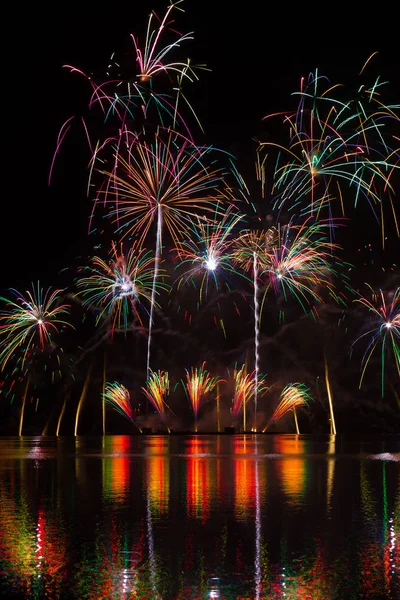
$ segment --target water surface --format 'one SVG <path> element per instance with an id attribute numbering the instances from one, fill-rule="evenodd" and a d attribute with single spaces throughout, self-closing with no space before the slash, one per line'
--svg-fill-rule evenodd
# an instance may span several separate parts
<path id="1" fill-rule="evenodd" d="M 400 472 L 399 440 L 394 436 L 354 440 L 331 436 L 316 438 L 290 435 L 200 436 L 123 436 L 62 438 L 46 437 L 0 438 L 0 596 L 7 598 L 42 598 L 183 600 L 215 598 L 230 600 L 256 599 L 371 600 L 400 598 L 399 576 Z"/>

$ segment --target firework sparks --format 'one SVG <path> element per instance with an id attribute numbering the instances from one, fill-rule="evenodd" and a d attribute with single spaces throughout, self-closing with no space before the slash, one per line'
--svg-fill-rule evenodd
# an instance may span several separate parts
<path id="1" fill-rule="evenodd" d="M 192 226 L 189 237 L 184 239 L 174 251 L 179 259 L 178 268 L 183 268 L 185 272 L 178 279 L 178 290 L 182 283 L 195 283 L 198 277 L 200 281 L 199 290 L 200 303 L 207 298 L 209 288 L 213 285 L 217 291 L 221 289 L 220 279 L 224 279 L 229 290 L 230 276 L 234 270 L 229 252 L 233 242 L 232 233 L 239 222 L 243 220 L 244 216 L 236 212 L 232 205 L 227 207 L 220 218 L 213 221 L 197 219 L 197 224 Z M 221 212 L 218 204 L 216 210 L 217 215 Z"/>
<path id="2" fill-rule="evenodd" d="M 342 263 L 335 253 L 340 247 L 330 242 L 324 230 L 331 226 L 331 222 L 317 222 L 310 217 L 298 226 L 291 222 L 287 225 L 274 227 L 264 231 L 244 231 L 235 243 L 232 254 L 233 262 L 241 265 L 244 270 L 253 271 L 254 315 L 255 369 L 254 385 L 255 425 L 256 430 L 257 394 L 259 362 L 259 347 L 260 321 L 268 292 L 271 288 L 277 296 L 281 293 L 285 302 L 289 301 L 289 296 L 294 298 L 306 312 L 311 303 L 324 303 L 322 292 L 327 293 L 337 302 L 345 304 L 345 299 L 342 293 L 338 296 L 335 292 L 335 279 L 340 269 L 335 269 L 336 265 L 341 267 Z M 263 296 L 260 304 L 259 291 L 262 284 L 264 288 Z M 346 285 L 347 277 L 342 273 L 342 280 Z"/>
<path id="3" fill-rule="evenodd" d="M 91 265 L 82 269 L 83 276 L 77 280 L 78 295 L 82 297 L 84 306 L 98 310 L 97 321 L 107 316 L 112 316 L 112 330 L 119 329 L 127 330 L 131 314 L 139 322 L 140 326 L 144 327 L 138 307 L 143 308 L 147 312 L 145 305 L 155 301 L 152 295 L 154 272 L 154 259 L 151 252 L 141 249 L 135 243 L 125 255 L 122 245 L 113 244 L 110 258 L 107 262 L 96 256 L 92 258 Z M 158 289 L 165 289 L 166 285 L 159 279 L 156 283 Z"/>
<path id="4" fill-rule="evenodd" d="M 271 417 L 267 426 L 264 430 L 265 431 L 269 424 L 276 422 L 282 418 L 288 411 L 295 411 L 296 408 L 303 406 L 308 406 L 308 402 L 312 399 L 309 393 L 309 389 L 304 384 L 296 383 L 292 383 L 285 386 L 281 393 L 279 404 Z"/>
<path id="5" fill-rule="evenodd" d="M 196 147 L 191 140 L 175 132 L 159 129 L 155 135 L 153 142 L 148 142 L 148 137 L 141 140 L 134 136 L 134 140 L 127 150 L 126 157 L 122 151 L 117 150 L 115 156 L 116 169 L 111 172 L 101 168 L 100 172 L 107 177 L 107 191 L 99 192 L 105 203 L 116 205 L 110 211 L 110 217 L 118 223 L 118 231 L 124 236 L 128 235 L 138 235 L 141 245 L 145 241 L 154 222 L 161 222 L 162 228 L 166 227 L 175 245 L 179 246 L 179 241 L 188 231 L 192 224 L 192 218 L 200 212 L 207 213 L 214 210 L 216 201 L 224 200 L 229 192 L 223 192 L 225 171 L 213 165 L 208 167 L 212 147 Z"/>
<path id="6" fill-rule="evenodd" d="M 178 34 L 178 40 L 161 48 L 159 43 L 162 35 L 168 29 L 173 30 L 168 26 L 173 22 L 168 22 L 171 12 L 178 7 L 182 4 L 182 0 L 170 4 L 163 18 L 159 19 L 155 13 L 151 13 L 148 22 L 146 38 L 144 49 L 141 50 L 138 39 L 131 35 L 134 45 L 136 53 L 136 62 L 139 70 L 138 77 L 139 81 L 148 81 L 156 75 L 160 73 L 176 73 L 181 76 L 183 75 L 190 79 L 190 71 L 187 73 L 187 62 L 167 62 L 164 60 L 170 53 L 173 49 L 178 47 L 185 41 L 193 39 L 192 33 L 182 35 Z M 157 29 L 152 27 L 154 18 L 160 23 Z"/>
<path id="7" fill-rule="evenodd" d="M 323 298 L 319 291 L 325 289 L 335 301 L 344 303 L 344 297 L 335 295 L 335 280 L 343 263 L 336 254 L 340 246 L 329 241 L 326 231 L 331 224 L 327 222 L 317 222 L 311 218 L 307 218 L 302 224 L 298 225 L 291 222 L 287 225 L 274 227 L 266 231 L 254 232 L 244 232 L 237 241 L 232 258 L 246 270 L 254 269 L 255 260 L 257 267 L 257 282 L 262 282 L 265 288 L 263 299 L 264 304 L 267 292 L 271 289 L 277 294 L 281 292 L 286 302 L 289 300 L 289 295 L 293 296 L 301 305 L 305 311 L 310 301 L 324 302 Z M 341 273 L 342 279 L 346 282 L 348 278 Z"/>
<path id="8" fill-rule="evenodd" d="M 146 388 L 142 388 L 146 396 L 153 406 L 157 411 L 164 423 L 166 423 L 166 404 L 165 400 L 167 395 L 169 394 L 170 386 L 168 373 L 164 371 L 150 371 L 150 372 Z M 169 428 L 167 426 L 168 431 L 169 433 Z"/>
<path id="9" fill-rule="evenodd" d="M 253 397 L 255 392 L 254 382 L 255 376 L 255 370 L 250 373 L 246 373 L 246 366 L 243 364 L 241 368 L 235 367 L 233 376 L 234 384 L 234 393 L 232 407 L 232 416 L 236 419 L 247 404 Z M 257 387 L 258 385 L 257 393 L 258 397 L 265 395 L 269 389 L 265 384 L 263 376 L 259 375 L 257 379 Z"/>
<path id="10" fill-rule="evenodd" d="M 377 219 L 379 219 L 374 207 L 382 205 L 381 194 L 386 191 L 393 191 L 390 180 L 394 170 L 398 168 L 399 150 L 392 147 L 393 140 L 388 128 L 389 121 L 400 121 L 394 106 L 385 106 L 379 98 L 378 79 L 370 89 L 361 87 L 358 97 L 344 102 L 334 97 L 337 89 L 343 86 L 329 85 L 326 90 L 321 89 L 327 79 L 318 75 L 318 71 L 310 75 L 307 82 L 302 79 L 297 111 L 290 113 L 278 113 L 289 132 L 290 143 L 287 147 L 271 142 L 261 143 L 260 150 L 271 150 L 272 146 L 279 150 L 273 180 L 274 207 L 280 210 L 288 203 L 301 206 L 302 214 L 317 214 L 327 208 L 331 219 L 333 199 L 339 199 L 343 216 L 345 212 L 343 186 L 353 189 L 355 207 L 362 195 L 367 199 Z M 265 180 L 264 169 L 267 156 L 258 162 L 259 179 Z M 364 101 L 368 97 L 368 106 Z"/>
<path id="11" fill-rule="evenodd" d="M 331 224 L 327 222 L 317 222 L 309 217 L 303 224 L 297 225 L 290 223 L 286 226 L 277 228 L 272 250 L 263 262 L 264 270 L 263 275 L 268 278 L 266 293 L 271 286 L 276 294 L 281 291 L 286 302 L 289 295 L 293 296 L 300 304 L 305 312 L 308 304 L 312 301 L 323 303 L 324 301 L 321 291 L 327 292 L 336 302 L 345 303 L 344 297 L 335 295 L 335 279 L 338 275 L 338 268 L 342 267 L 342 262 L 337 255 L 340 246 L 329 241 L 326 230 Z M 346 283 L 348 278 L 341 272 L 341 279 Z"/>
<path id="12" fill-rule="evenodd" d="M 151 13 L 148 22 L 145 40 L 143 47 L 137 36 L 131 34 L 135 52 L 136 73 L 132 76 L 130 64 L 127 77 L 122 75 L 123 67 L 116 59 L 114 52 L 110 57 L 104 79 L 99 81 L 93 74 L 88 75 L 81 69 L 68 64 L 63 66 L 72 72 L 84 77 L 88 82 L 92 90 L 88 105 L 92 115 L 94 108 L 99 107 L 103 125 L 109 122 L 111 116 L 116 117 L 116 125 L 119 131 L 119 142 L 126 136 L 126 121 L 133 121 L 138 132 L 145 123 L 157 122 L 166 127 L 182 127 L 186 134 L 191 137 L 188 125 L 178 109 L 181 98 L 200 127 L 200 123 L 192 107 L 183 92 L 183 82 L 192 82 L 199 79 L 195 71 L 199 69 L 208 70 L 204 65 L 193 66 L 190 60 L 170 60 L 171 54 L 184 43 L 193 39 L 192 33 L 180 34 L 172 26 L 171 12 L 178 10 L 183 12 L 181 5 L 183 0 L 179 0 L 168 7 L 163 17 L 159 18 L 155 12 Z M 55 159 L 59 152 L 61 145 L 75 118 L 71 116 L 62 126 L 59 133 L 49 175 L 50 184 Z M 92 165 L 97 157 L 99 149 L 108 144 L 108 139 L 93 146 L 86 121 L 87 117 L 80 117 L 92 156 Z M 167 45 L 162 44 L 167 32 L 174 37 Z"/>
<path id="13" fill-rule="evenodd" d="M 175 245 L 179 245 L 179 239 L 187 233 L 193 216 L 202 211 L 206 213 L 212 210 L 218 200 L 227 197 L 219 190 L 223 183 L 224 172 L 218 168 L 205 166 L 211 148 L 198 148 L 187 138 L 171 131 L 165 135 L 159 129 L 153 143 L 136 139 L 130 147 L 127 160 L 118 151 L 115 158 L 116 169 L 111 172 L 103 170 L 103 174 L 109 178 L 105 199 L 105 203 L 111 202 L 111 196 L 115 197 L 115 207 L 109 215 L 119 223 L 118 230 L 124 235 L 138 236 L 140 246 L 145 242 L 152 224 L 156 223 L 155 265 L 150 316 L 147 368 L 148 374 L 150 367 L 151 331 L 153 323 L 154 294 L 162 249 L 162 233 L 165 226 Z"/>
<path id="14" fill-rule="evenodd" d="M 43 290 L 38 282 L 36 286 L 32 284 L 32 291 L 26 291 L 26 295 L 21 294 L 15 289 L 10 290 L 15 297 L 15 301 L 1 297 L 0 300 L 5 304 L 5 308 L 0 311 L 0 362 L 2 370 L 17 350 L 22 350 L 22 359 L 21 368 L 23 369 L 28 354 L 44 351 L 45 347 L 51 345 L 54 335 L 59 334 L 62 327 L 71 325 L 61 317 L 68 314 L 71 307 L 67 304 L 60 304 L 63 290 Z"/>
<path id="15" fill-rule="evenodd" d="M 352 347 L 361 340 L 368 339 L 368 343 L 362 359 L 362 371 L 359 386 L 361 387 L 366 370 L 373 354 L 380 346 L 381 352 L 381 391 L 382 397 L 384 396 L 385 380 L 385 361 L 392 351 L 398 374 L 400 375 L 400 287 L 394 291 L 391 299 L 385 296 L 382 290 L 375 292 L 371 287 L 371 299 L 361 298 L 354 300 L 367 309 L 368 313 L 371 318 L 365 326 L 363 332 L 352 345 Z"/>
<path id="16" fill-rule="evenodd" d="M 189 401 L 192 407 L 195 423 L 195 430 L 197 433 L 197 421 L 202 398 L 210 393 L 221 379 L 218 377 L 212 377 L 205 367 L 206 362 L 203 362 L 202 366 L 198 368 L 194 368 L 192 367 L 190 371 L 186 369 L 186 379 L 181 381 Z"/>
<path id="17" fill-rule="evenodd" d="M 105 402 L 109 404 L 120 414 L 125 417 L 129 420 L 134 423 L 133 413 L 131 404 L 130 399 L 130 394 L 126 387 L 121 384 L 117 382 L 110 383 L 108 381 L 105 387 L 104 398 Z"/>
<path id="18" fill-rule="evenodd" d="M 247 231 L 243 232 L 235 243 L 232 254 L 232 258 L 235 264 L 239 264 L 244 270 L 253 272 L 254 321 L 254 338 L 255 368 L 253 381 L 254 389 L 254 430 L 257 431 L 257 415 L 259 362 L 259 344 L 260 322 L 259 281 L 260 268 L 269 257 L 275 235 L 275 231 L 273 229 L 265 231 Z"/>

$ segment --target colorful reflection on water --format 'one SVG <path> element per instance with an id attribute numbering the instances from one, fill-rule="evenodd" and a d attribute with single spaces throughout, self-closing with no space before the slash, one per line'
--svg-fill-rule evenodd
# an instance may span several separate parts
<path id="1" fill-rule="evenodd" d="M 109 436 L 102 438 L 0 438 L 0 596 L 10 598 L 43 598 L 183 600 L 216 598 L 228 600 L 260 599 L 365 600 L 400 598 L 399 576 L 400 478 L 399 442 L 394 436 L 361 442 L 329 437 L 317 440 L 304 436 Z"/>

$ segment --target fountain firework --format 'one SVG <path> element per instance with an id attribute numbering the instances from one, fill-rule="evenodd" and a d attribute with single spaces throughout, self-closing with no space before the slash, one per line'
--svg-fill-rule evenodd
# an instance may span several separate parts
<path id="1" fill-rule="evenodd" d="M 218 382 L 223 381 L 218 377 L 211 377 L 210 373 L 205 368 L 205 362 L 203 362 L 202 366 L 198 368 L 194 368 L 192 367 L 190 371 L 186 370 L 186 379 L 181 381 L 193 410 L 195 431 L 197 434 L 197 422 L 201 399 L 214 389 Z"/>
<path id="2" fill-rule="evenodd" d="M 154 372 L 150 370 L 146 388 L 142 388 L 146 396 L 158 413 L 165 424 L 166 424 L 166 405 L 165 398 L 169 392 L 169 377 L 167 372 L 163 371 Z M 167 424 L 168 433 L 171 432 Z"/>
<path id="3" fill-rule="evenodd" d="M 303 384 L 297 383 L 293 383 L 285 386 L 280 395 L 281 400 L 265 428 L 264 428 L 263 432 L 265 432 L 268 426 L 281 418 L 288 412 L 292 410 L 294 414 L 297 434 L 299 432 L 297 419 L 297 415 L 295 412 L 296 407 L 304 406 L 308 406 L 308 402 L 312 399 L 309 393 L 309 389 Z"/>

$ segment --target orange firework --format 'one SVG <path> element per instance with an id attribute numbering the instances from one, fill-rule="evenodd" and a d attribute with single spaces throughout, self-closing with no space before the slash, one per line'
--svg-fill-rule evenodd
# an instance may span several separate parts
<path id="1" fill-rule="evenodd" d="M 235 386 L 232 407 L 232 414 L 234 418 L 237 418 L 241 410 L 243 410 L 248 402 L 253 398 L 255 390 L 254 386 L 255 370 L 250 373 L 246 373 L 246 367 L 244 364 L 240 369 L 236 367 L 235 368 L 233 376 Z M 269 388 L 269 387 L 265 385 L 263 376 L 259 375 L 257 379 L 257 388 L 258 396 L 260 397 L 266 394 Z"/>
<path id="2" fill-rule="evenodd" d="M 221 379 L 218 377 L 211 377 L 210 373 L 205 368 L 205 362 L 203 362 L 202 366 L 198 368 L 193 368 L 193 366 L 189 372 L 186 368 L 186 379 L 182 381 L 186 394 L 192 407 L 195 421 L 195 430 L 197 433 L 197 420 L 200 407 L 200 403 L 202 398 L 210 393 Z"/>
<path id="3" fill-rule="evenodd" d="M 166 407 L 165 398 L 169 393 L 170 385 L 168 372 L 159 370 L 157 372 L 150 370 L 146 388 L 142 387 L 142 389 L 148 399 L 157 411 L 165 424 L 166 421 Z M 167 426 L 168 431 L 169 433 L 169 428 Z"/>
<path id="4" fill-rule="evenodd" d="M 309 389 L 303 384 L 297 383 L 293 383 L 285 386 L 281 393 L 281 400 L 264 430 L 265 431 L 269 424 L 277 421 L 290 411 L 294 411 L 294 415 L 297 407 L 308 406 L 308 401 L 313 400 L 309 394 Z"/>

